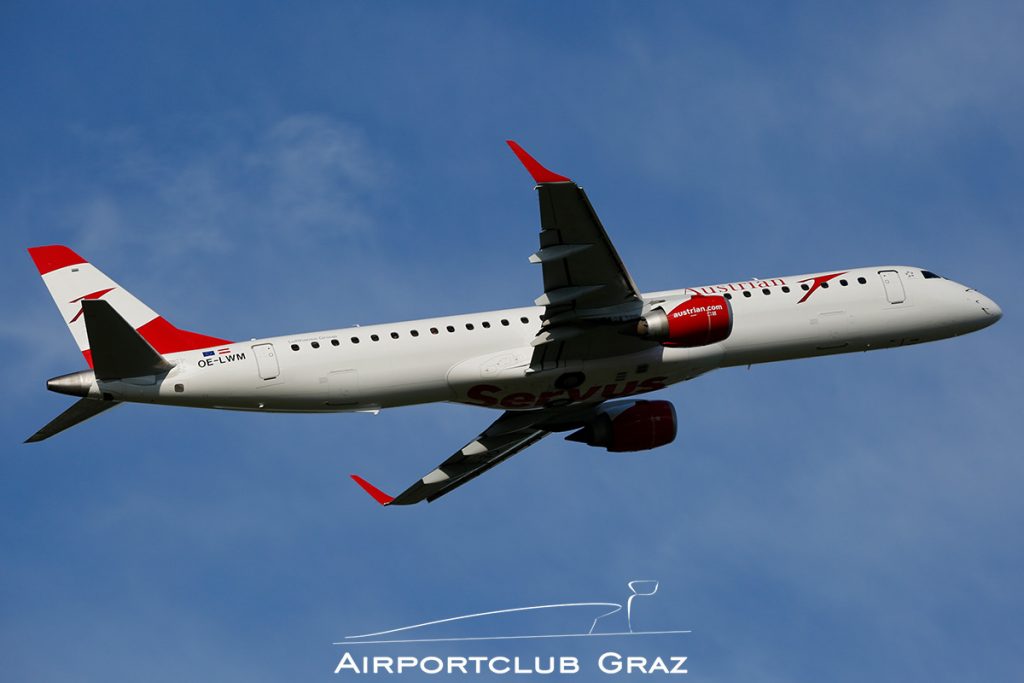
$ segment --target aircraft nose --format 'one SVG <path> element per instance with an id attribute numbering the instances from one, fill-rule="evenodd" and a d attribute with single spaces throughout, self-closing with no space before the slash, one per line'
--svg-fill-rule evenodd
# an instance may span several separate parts
<path id="1" fill-rule="evenodd" d="M 980 308 L 981 315 L 981 321 L 986 326 L 993 324 L 999 320 L 1002 316 L 1002 309 L 990 298 L 976 290 L 968 289 L 967 294 L 972 303 Z"/>
<path id="2" fill-rule="evenodd" d="M 992 299 L 984 295 L 980 295 L 979 301 L 984 312 L 993 318 L 993 322 L 997 321 L 1003 316 L 1002 309 Z"/>

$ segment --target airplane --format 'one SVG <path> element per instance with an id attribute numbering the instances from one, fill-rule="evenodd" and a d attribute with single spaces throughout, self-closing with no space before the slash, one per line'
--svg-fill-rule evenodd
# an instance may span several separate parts
<path id="1" fill-rule="evenodd" d="M 116 406 L 129 402 L 261 412 L 375 412 L 386 408 L 434 402 L 455 402 L 502 411 L 495 421 L 471 441 L 397 496 L 390 496 L 357 475 L 351 478 L 381 505 L 406 505 L 440 498 L 553 433 L 568 433 L 565 439 L 614 452 L 642 452 L 674 441 L 678 423 L 672 403 L 643 395 L 721 368 L 905 346 L 958 336 L 990 326 L 1002 317 L 1000 306 L 979 291 L 915 266 L 883 265 L 642 293 L 625 267 L 581 186 L 543 166 L 513 140 L 507 143 L 534 180 L 540 204 L 540 248 L 528 259 L 542 271 L 543 291 L 532 306 L 234 342 L 177 328 L 65 245 L 38 246 L 28 251 L 90 369 L 50 378 L 47 389 L 81 399 L 26 440 L 38 442 Z"/>

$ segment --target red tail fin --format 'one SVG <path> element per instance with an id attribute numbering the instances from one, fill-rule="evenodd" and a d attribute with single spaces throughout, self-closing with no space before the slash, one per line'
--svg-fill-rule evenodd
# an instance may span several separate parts
<path id="1" fill-rule="evenodd" d="M 158 353 L 164 354 L 229 344 L 229 340 L 188 331 L 177 328 L 64 244 L 28 248 L 29 253 L 86 360 L 92 367 L 89 341 L 81 314 L 83 300 L 103 300 L 108 302 L 122 318 L 141 334 Z"/>

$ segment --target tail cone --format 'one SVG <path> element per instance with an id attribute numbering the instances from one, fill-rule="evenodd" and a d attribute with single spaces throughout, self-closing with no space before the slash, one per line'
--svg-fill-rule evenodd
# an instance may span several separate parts
<path id="1" fill-rule="evenodd" d="M 85 397 L 89 395 L 90 388 L 95 386 L 95 376 L 93 370 L 87 370 L 55 377 L 47 381 L 47 389 L 54 392 L 74 396 Z"/>

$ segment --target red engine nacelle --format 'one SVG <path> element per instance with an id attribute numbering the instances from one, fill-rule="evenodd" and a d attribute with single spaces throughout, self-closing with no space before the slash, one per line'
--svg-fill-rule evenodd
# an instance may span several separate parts
<path id="1" fill-rule="evenodd" d="M 638 330 L 640 335 L 660 340 L 667 346 L 690 347 L 704 346 L 727 339 L 732 332 L 733 318 L 730 302 L 722 296 L 712 296 L 696 295 L 667 312 L 660 308 L 650 312 L 639 321 Z"/>
<path id="2" fill-rule="evenodd" d="M 666 401 L 641 401 L 607 404 L 606 410 L 584 427 L 570 435 L 565 439 L 607 448 L 609 452 L 628 452 L 648 450 L 671 443 L 675 439 L 677 432 L 675 413 L 673 405 Z M 622 410 L 623 403 L 628 405 Z"/>

